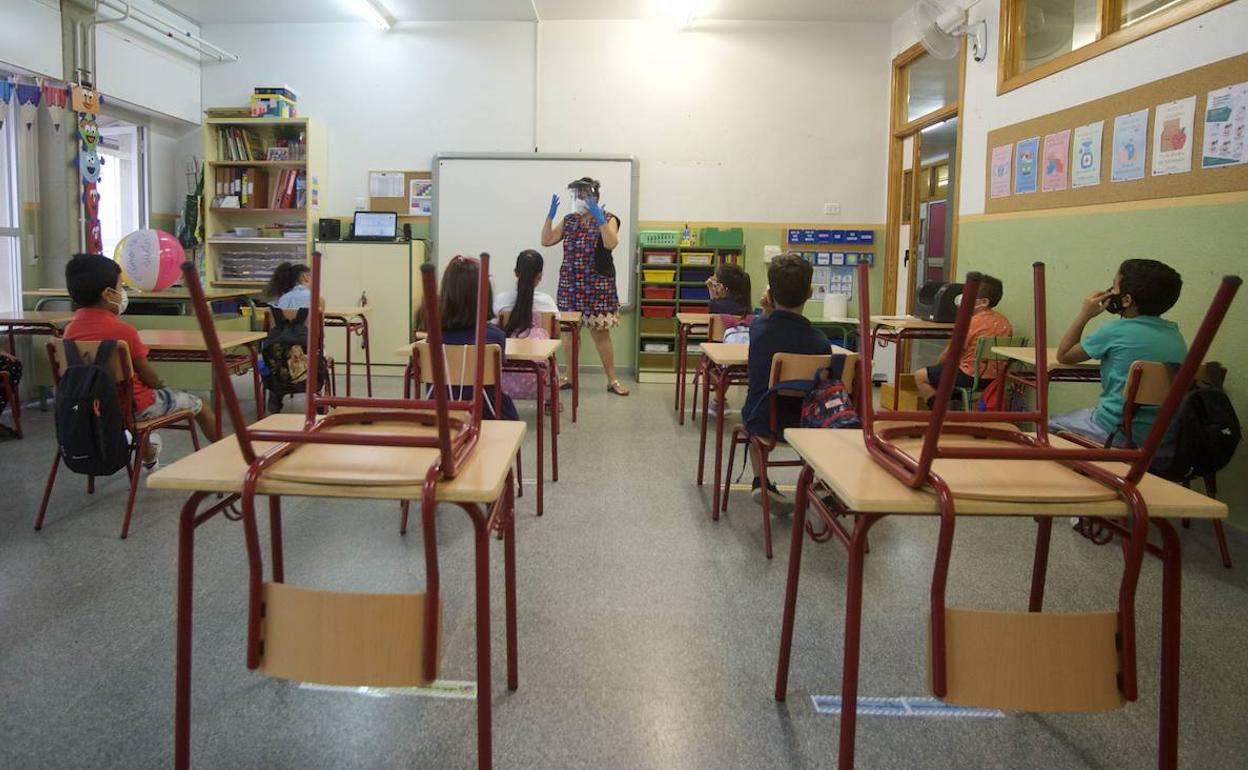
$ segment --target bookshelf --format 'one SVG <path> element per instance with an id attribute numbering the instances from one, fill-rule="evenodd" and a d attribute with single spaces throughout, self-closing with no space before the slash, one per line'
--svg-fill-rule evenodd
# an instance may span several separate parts
<path id="1" fill-rule="evenodd" d="M 705 280 L 722 264 L 743 264 L 744 247 L 639 245 L 638 280 L 641 290 L 636 340 L 638 380 L 642 382 L 670 382 L 676 371 L 676 350 L 677 334 L 675 315 L 679 312 L 709 313 L 709 296 Z M 698 352 L 696 345 L 707 339 L 705 333 L 690 335 L 690 372 L 694 368 Z"/>
<path id="2" fill-rule="evenodd" d="M 307 118 L 207 117 L 203 123 L 205 256 L 203 269 L 206 280 L 213 286 L 262 286 L 282 261 L 307 262 L 310 258 L 322 197 L 326 189 L 326 138 L 322 124 Z"/>

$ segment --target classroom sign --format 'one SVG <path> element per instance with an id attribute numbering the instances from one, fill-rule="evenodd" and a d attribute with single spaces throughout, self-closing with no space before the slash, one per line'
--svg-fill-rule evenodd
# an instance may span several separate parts
<path id="1" fill-rule="evenodd" d="M 993 147 L 991 161 L 991 176 L 990 189 L 991 197 L 996 198 L 1006 197 L 1010 194 L 1011 182 L 1011 172 L 1014 144 Z"/>
<path id="2" fill-rule="evenodd" d="M 1071 174 L 1071 183 L 1073 188 L 1079 188 L 1099 185 L 1101 180 L 1101 161 L 1104 121 L 1098 121 L 1075 128 L 1073 136 L 1074 153 Z"/>
<path id="3" fill-rule="evenodd" d="M 1142 179 L 1145 173 L 1145 163 L 1146 135 L 1149 111 L 1147 108 L 1136 112 L 1117 116 L 1114 122 L 1114 128 L 1111 163 L 1111 181 L 1120 182 Z"/>
<path id="4" fill-rule="evenodd" d="M 1211 168 L 1248 163 L 1248 92 L 1248 81 L 1234 85 L 1209 91 L 1206 104 L 1202 168 Z"/>
<path id="5" fill-rule="evenodd" d="M 1018 142 L 1015 163 L 1015 194 L 1026 194 L 1036 192 L 1039 161 L 1038 155 L 1040 141 L 1039 137 L 1035 137 Z"/>
<path id="6" fill-rule="evenodd" d="M 1071 131 L 1067 129 L 1057 133 L 1046 135 L 1044 140 L 1042 190 L 1046 192 L 1051 192 L 1065 190 L 1067 186 L 1067 172 Z"/>
<path id="7" fill-rule="evenodd" d="M 1187 98 L 1162 104 L 1157 107 L 1154 123 L 1152 151 L 1152 175 L 1157 176 L 1171 174 L 1186 173 L 1191 170 L 1192 150 L 1194 135 L 1195 95 Z"/>

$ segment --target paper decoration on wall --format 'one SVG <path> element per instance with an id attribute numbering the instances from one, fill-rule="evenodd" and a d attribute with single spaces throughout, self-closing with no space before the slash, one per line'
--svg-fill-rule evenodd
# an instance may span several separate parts
<path id="1" fill-rule="evenodd" d="M 86 240 L 89 253 L 102 253 L 103 248 L 101 226 L 98 216 L 99 208 L 99 193 L 95 183 L 99 180 L 103 161 L 97 150 L 100 138 L 99 129 L 94 115 L 90 113 L 81 113 L 77 124 L 79 144 L 78 166 L 83 182 L 83 200 L 86 213 L 85 220 Z"/>
<path id="2" fill-rule="evenodd" d="M 1042 191 L 1049 192 L 1065 190 L 1067 186 L 1070 138 L 1071 133 L 1068 129 L 1057 133 L 1046 135 L 1044 140 L 1043 155 L 1043 166 Z"/>
<path id="3" fill-rule="evenodd" d="M 994 199 L 1010 195 L 1011 181 L 1011 169 L 1013 157 L 1014 144 L 997 146 L 992 149 L 990 193 Z"/>
<path id="4" fill-rule="evenodd" d="M 79 159 L 79 169 L 84 182 L 91 183 L 98 183 L 101 175 L 103 160 L 99 154 L 94 148 L 80 152 Z"/>
<path id="5" fill-rule="evenodd" d="M 1248 81 L 1210 91 L 1207 96 L 1202 159 L 1202 168 L 1210 168 L 1248 163 L 1248 92 Z"/>
<path id="6" fill-rule="evenodd" d="M 99 213 L 99 201 L 100 195 L 96 184 L 87 182 L 84 186 L 84 190 L 82 198 L 85 214 L 87 219 L 98 219 Z"/>
<path id="7" fill-rule="evenodd" d="M 1115 118 L 1111 162 L 1111 181 L 1116 182 L 1136 180 L 1144 178 L 1145 164 L 1146 134 L 1149 110 L 1147 108 L 1136 112 L 1120 115 Z"/>
<path id="8" fill-rule="evenodd" d="M 411 179 L 409 185 L 409 215 L 416 216 L 428 216 L 432 215 L 433 185 L 432 180 L 420 179 Z"/>
<path id="9" fill-rule="evenodd" d="M 1157 176 L 1190 172 L 1194 138 L 1194 117 L 1196 96 L 1158 105 L 1154 121 L 1152 152 L 1152 175 Z"/>
<path id="10" fill-rule="evenodd" d="M 8 110 L 4 109 L 9 103 L 13 93 L 13 82 L 6 80 L 0 80 L 0 130 L 4 125 L 4 116 Z"/>
<path id="11" fill-rule="evenodd" d="M 1039 163 L 1039 136 L 1018 142 L 1015 161 L 1015 194 L 1021 194 L 1034 193 L 1037 188 L 1037 178 Z"/>
<path id="12" fill-rule="evenodd" d="M 1073 134 L 1073 150 L 1071 174 L 1071 187 L 1078 188 L 1099 185 L 1101 181 L 1101 161 L 1104 121 L 1098 121 L 1093 123 L 1077 127 Z"/>
<path id="13" fill-rule="evenodd" d="M 101 254 L 103 250 L 102 233 L 100 220 L 95 219 L 87 221 L 86 228 L 86 246 L 88 253 L 95 254 Z"/>
<path id="14" fill-rule="evenodd" d="M 55 131 L 59 132 L 64 121 L 65 107 L 68 101 L 68 91 L 62 86 L 43 84 L 41 88 L 42 101 L 47 109 Z"/>
<path id="15" fill-rule="evenodd" d="M 79 116 L 78 128 L 79 138 L 84 148 L 93 149 L 98 145 L 100 137 L 98 126 L 94 117 L 89 114 L 84 114 Z"/>
<path id="16" fill-rule="evenodd" d="M 41 99 L 41 88 L 37 85 L 29 85 L 18 83 L 15 89 L 19 105 L 20 118 L 28 131 L 32 128 L 37 118 L 37 108 Z"/>
<path id="17" fill-rule="evenodd" d="M 94 114 L 98 113 L 100 105 L 102 104 L 102 97 L 94 90 L 79 85 L 75 85 L 71 87 L 72 106 L 75 112 Z"/>

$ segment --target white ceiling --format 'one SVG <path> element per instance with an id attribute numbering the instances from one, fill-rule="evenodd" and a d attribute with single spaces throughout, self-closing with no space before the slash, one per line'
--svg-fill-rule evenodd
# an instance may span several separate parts
<path id="1" fill-rule="evenodd" d="M 670 16 L 677 0 L 379 0 L 398 21 L 533 21 L 535 7 L 542 20 L 624 19 L 643 19 Z M 726 20 L 844 21 L 892 21 L 912 4 L 914 0 L 699 0 L 699 18 Z M 164 4 L 202 24 L 353 21 L 360 19 L 352 10 L 350 0 L 160 0 Z"/>

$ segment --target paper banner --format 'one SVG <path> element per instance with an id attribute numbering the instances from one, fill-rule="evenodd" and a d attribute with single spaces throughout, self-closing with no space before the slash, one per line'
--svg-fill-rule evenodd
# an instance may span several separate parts
<path id="1" fill-rule="evenodd" d="M 1074 130 L 1073 141 L 1073 153 L 1071 175 L 1072 188 L 1078 188 L 1099 185 L 1101 181 L 1101 157 L 1102 153 L 1104 121 L 1097 122 L 1078 127 Z"/>
<path id="2" fill-rule="evenodd" d="M 44 84 L 41 89 L 43 104 L 47 107 L 50 119 L 56 132 L 59 132 L 64 121 L 65 107 L 68 101 L 69 91 L 63 87 Z"/>
<path id="3" fill-rule="evenodd" d="M 1154 122 L 1152 153 L 1152 175 L 1156 176 L 1189 172 L 1191 170 L 1192 148 L 1195 140 L 1194 131 L 1195 95 L 1184 99 L 1162 104 L 1157 107 Z"/>
<path id="4" fill-rule="evenodd" d="M 37 118 L 37 107 L 41 99 L 41 88 L 37 85 L 28 85 L 18 83 L 15 89 L 19 105 L 20 118 L 28 131 L 32 128 Z"/>
<path id="5" fill-rule="evenodd" d="M 993 198 L 1007 197 L 1010 193 L 1011 183 L 1011 172 L 1014 144 L 995 147 L 992 151 L 991 168 L 991 180 L 990 193 Z"/>
<path id="6" fill-rule="evenodd" d="M 4 116 L 6 111 L 2 109 L 8 105 L 12 96 L 14 84 L 10 81 L 6 80 L 0 80 L 0 129 L 2 129 L 4 124 Z"/>
<path id="7" fill-rule="evenodd" d="M 1210 91 L 1207 96 L 1204 135 L 1204 146 L 1202 154 L 1202 168 L 1210 168 L 1248 163 L 1248 81 L 1234 85 Z"/>
<path id="8" fill-rule="evenodd" d="M 1043 166 L 1042 191 L 1049 192 L 1065 190 L 1067 186 L 1070 138 L 1071 133 L 1068 129 L 1057 133 L 1046 135 L 1044 140 L 1043 155 Z"/>

